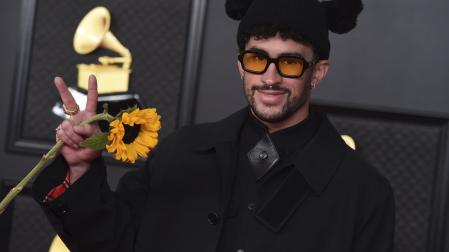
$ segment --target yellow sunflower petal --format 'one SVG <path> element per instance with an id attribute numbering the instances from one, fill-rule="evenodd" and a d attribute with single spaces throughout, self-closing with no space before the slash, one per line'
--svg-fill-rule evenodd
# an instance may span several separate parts
<path id="1" fill-rule="evenodd" d="M 110 132 L 107 139 L 112 142 L 108 145 L 106 145 L 106 149 L 109 153 L 113 153 L 115 154 L 114 158 L 123 161 L 133 163 L 140 157 L 146 158 L 150 150 L 156 146 L 158 142 L 158 132 L 161 128 L 160 117 L 154 108 L 145 109 L 141 110 L 137 108 L 130 112 L 124 112 L 121 117 L 111 122 L 110 123 Z M 124 124 L 132 126 L 136 124 L 140 125 L 140 130 L 136 138 L 131 143 L 126 144 L 122 141 L 125 134 L 125 129 Z"/>
<path id="2" fill-rule="evenodd" d="M 134 144 L 127 144 L 126 146 L 127 152 L 127 156 L 126 158 L 130 161 L 128 162 L 134 163 L 135 163 L 135 162 L 137 158 L 137 153 L 135 149 Z"/>

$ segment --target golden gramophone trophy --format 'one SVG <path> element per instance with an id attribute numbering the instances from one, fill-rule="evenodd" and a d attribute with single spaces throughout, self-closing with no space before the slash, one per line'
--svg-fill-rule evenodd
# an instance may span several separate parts
<path id="1" fill-rule="evenodd" d="M 122 57 L 114 57 L 102 56 L 97 60 L 102 64 L 78 64 L 78 87 L 87 90 L 88 77 L 91 73 L 97 76 L 98 86 L 98 93 L 103 94 L 123 92 L 128 92 L 129 78 L 131 71 L 130 66 L 132 61 L 132 57 L 130 51 L 120 43 L 120 41 L 114 36 L 110 30 L 110 25 L 111 17 L 109 11 L 104 7 L 96 7 L 87 14 L 82 20 L 76 30 L 73 41 L 73 45 L 76 52 L 80 54 L 87 54 L 92 52 L 99 47 L 117 52 Z"/>
<path id="2" fill-rule="evenodd" d="M 89 75 L 93 74 L 97 77 L 98 99 L 99 103 L 108 103 L 110 112 L 114 113 L 131 106 L 136 105 L 140 105 L 138 95 L 128 93 L 131 70 L 132 57 L 130 52 L 113 34 L 110 30 L 111 16 L 109 11 L 104 7 L 100 6 L 93 9 L 85 15 L 76 29 L 73 41 L 73 47 L 78 54 L 84 55 L 92 52 L 99 48 L 110 50 L 119 54 L 119 57 L 102 56 L 98 58 L 99 63 L 91 64 L 77 64 L 78 73 L 77 88 L 69 87 L 70 91 L 79 105 L 80 109 L 84 109 L 87 99 L 87 88 Z M 53 112 L 61 117 L 65 116 L 62 110 L 60 103 L 53 107 Z"/>

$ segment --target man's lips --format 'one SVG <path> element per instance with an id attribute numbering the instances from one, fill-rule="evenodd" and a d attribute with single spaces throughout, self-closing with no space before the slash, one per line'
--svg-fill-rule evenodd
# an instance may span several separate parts
<path id="1" fill-rule="evenodd" d="M 282 95 L 288 92 L 284 91 L 285 90 L 257 90 L 257 92 L 259 92 L 265 95 Z"/>
<path id="2" fill-rule="evenodd" d="M 289 93 L 283 90 L 256 90 L 255 93 L 256 100 L 258 98 L 262 103 L 272 105 L 279 104 L 284 100 L 284 96 Z"/>
<path id="3" fill-rule="evenodd" d="M 275 91 L 285 93 L 285 92 L 289 93 L 290 91 L 286 88 L 279 85 L 262 85 L 260 86 L 256 85 L 251 88 L 254 91 L 268 91 L 273 92 Z M 268 92 L 267 93 L 268 95 Z"/>

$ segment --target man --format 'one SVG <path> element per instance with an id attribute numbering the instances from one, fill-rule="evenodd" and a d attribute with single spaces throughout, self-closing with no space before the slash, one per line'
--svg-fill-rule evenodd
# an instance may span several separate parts
<path id="1" fill-rule="evenodd" d="M 32 189 L 58 233 L 72 251 L 274 251 L 360 252 L 364 251 L 383 252 L 392 251 L 394 224 L 394 200 L 389 182 L 374 169 L 362 161 L 342 140 L 325 116 L 309 110 L 310 92 L 325 76 L 328 68 L 329 46 L 326 18 L 322 4 L 314 0 L 255 0 L 249 7 L 249 2 L 229 2 L 227 6 L 230 16 L 243 18 L 239 26 L 238 37 L 240 52 L 237 62 L 249 106 L 219 122 L 181 128 L 163 140 L 151 154 L 146 167 L 126 174 L 120 182 L 116 192 L 112 192 L 106 182 L 106 170 L 99 152 L 77 146 L 84 138 L 99 131 L 97 125 L 79 126 L 72 125 L 96 112 L 96 81 L 92 76 L 89 81 L 89 92 L 86 110 L 78 113 L 61 124 L 56 136 L 65 142 L 61 156 L 36 179 Z M 55 84 L 67 109 L 77 107 L 61 79 L 56 77 Z M 60 185 L 65 177 L 67 185 L 61 189 Z M 355 18 L 361 8 L 356 8 Z"/>

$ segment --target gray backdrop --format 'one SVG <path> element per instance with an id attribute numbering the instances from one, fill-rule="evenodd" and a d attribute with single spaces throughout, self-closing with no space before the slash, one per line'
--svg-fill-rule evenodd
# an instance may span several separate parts
<path id="1" fill-rule="evenodd" d="M 364 2 L 365 9 L 360 16 L 357 28 L 347 35 L 331 35 L 331 45 L 330 68 L 327 78 L 313 93 L 314 99 L 328 102 L 372 107 L 383 110 L 413 111 L 411 113 L 449 115 L 449 73 L 448 68 L 449 46 L 449 2 L 444 0 L 373 0 Z M 236 66 L 236 57 L 237 49 L 235 35 L 237 24 L 225 16 L 222 1 L 210 1 L 205 35 L 196 118 L 197 123 L 220 118 L 244 104 L 240 81 Z"/>

